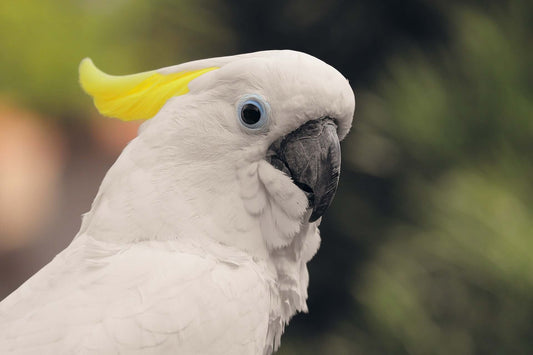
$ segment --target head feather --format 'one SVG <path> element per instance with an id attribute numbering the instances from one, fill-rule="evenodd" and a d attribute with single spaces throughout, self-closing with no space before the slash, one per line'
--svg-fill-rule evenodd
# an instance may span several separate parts
<path id="1" fill-rule="evenodd" d="M 194 70 L 162 74 L 155 70 L 136 74 L 119 76 L 108 75 L 97 68 L 90 58 L 84 58 L 79 67 L 80 83 L 85 92 L 93 97 L 95 106 L 102 115 L 118 118 L 126 121 L 152 118 L 171 97 L 183 95 L 189 92 L 188 83 L 205 73 L 218 68 L 219 67 L 211 67 Z"/>

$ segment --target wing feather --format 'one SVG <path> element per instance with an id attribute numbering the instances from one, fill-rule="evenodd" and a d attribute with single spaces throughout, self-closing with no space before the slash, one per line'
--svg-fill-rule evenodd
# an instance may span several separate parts
<path id="1" fill-rule="evenodd" d="M 271 280 L 265 280 L 268 271 L 240 252 L 232 250 L 233 260 L 224 261 L 198 252 L 205 249 L 185 247 L 178 242 L 141 242 L 130 244 L 126 247 L 97 241 L 87 236 L 80 236 L 49 264 L 0 304 L 0 353 L 94 353 L 139 352 L 146 353 L 259 354 L 263 353 L 267 336 L 271 297 Z"/>

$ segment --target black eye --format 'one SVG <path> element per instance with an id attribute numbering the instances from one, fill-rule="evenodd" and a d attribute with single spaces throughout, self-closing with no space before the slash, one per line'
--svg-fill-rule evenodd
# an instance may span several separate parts
<path id="1" fill-rule="evenodd" d="M 252 130 L 257 130 L 261 128 L 265 125 L 268 120 L 268 105 L 262 97 L 258 95 L 246 95 L 242 100 L 238 107 L 238 112 L 237 112 L 240 124 L 246 128 Z"/>
<path id="2" fill-rule="evenodd" d="M 261 110 L 255 104 L 251 103 L 247 103 L 242 107 L 241 114 L 241 118 L 243 122 L 244 123 L 248 125 L 254 125 L 258 123 L 261 118 Z"/>

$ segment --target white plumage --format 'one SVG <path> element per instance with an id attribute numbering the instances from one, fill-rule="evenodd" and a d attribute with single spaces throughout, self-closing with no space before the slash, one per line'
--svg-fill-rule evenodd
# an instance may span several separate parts
<path id="1" fill-rule="evenodd" d="M 296 311 L 306 311 L 308 277 L 306 264 L 317 251 L 320 241 L 317 222 L 309 222 L 312 207 L 307 196 L 288 174 L 270 164 L 267 158 L 271 145 L 311 121 L 324 117 L 334 118 L 339 139 L 343 138 L 350 128 L 355 104 L 353 93 L 346 79 L 332 67 L 308 55 L 292 51 L 269 51 L 197 61 L 154 71 L 166 77 L 175 73 L 216 67 L 187 83 L 189 92 L 169 98 L 155 116 L 143 124 L 137 137 L 125 149 L 104 179 L 90 211 L 84 216 L 81 229 L 73 242 L 52 261 L 0 304 L 0 353 L 41 354 L 88 353 L 101 354 L 165 354 L 269 354 L 278 347 L 284 327 Z M 254 130 L 244 127 L 236 111 L 243 95 L 256 94 L 268 103 L 268 121 L 262 129 Z"/>

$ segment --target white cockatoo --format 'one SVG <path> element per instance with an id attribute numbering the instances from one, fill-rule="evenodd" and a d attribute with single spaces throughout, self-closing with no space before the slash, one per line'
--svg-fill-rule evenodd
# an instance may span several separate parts
<path id="1" fill-rule="evenodd" d="M 340 142 L 350 129 L 355 107 L 354 94 L 346 78 L 332 67 L 309 55 L 294 50 L 261 52 L 195 61 L 148 72 L 124 76 L 107 75 L 96 68 L 89 58 L 80 63 L 80 83 L 102 114 L 125 120 L 148 119 L 105 176 L 90 211 L 84 215 L 81 229 L 70 245 L 0 304 L 0 354 L 34 354 L 269 354 L 278 348 L 285 325 L 297 311 L 306 311 L 308 276 L 306 264 L 317 251 L 320 241 L 318 225 L 336 190 L 340 168 Z"/>

